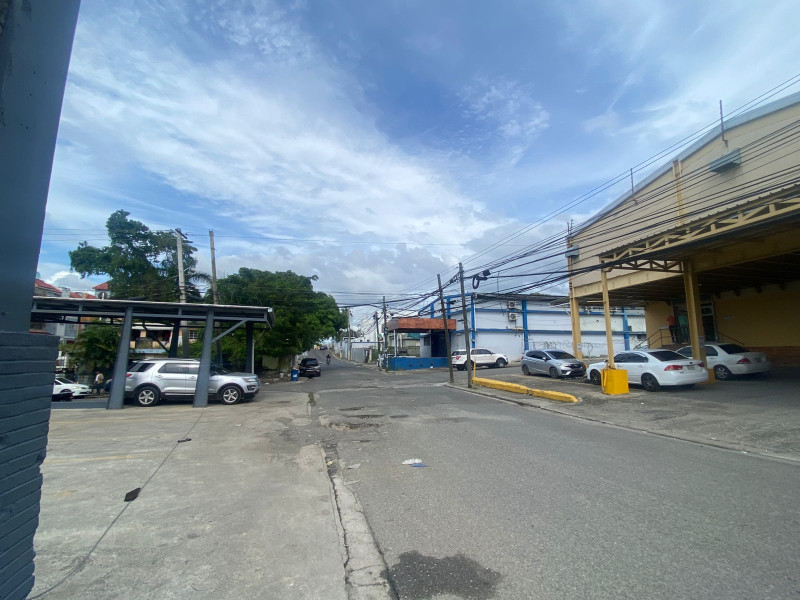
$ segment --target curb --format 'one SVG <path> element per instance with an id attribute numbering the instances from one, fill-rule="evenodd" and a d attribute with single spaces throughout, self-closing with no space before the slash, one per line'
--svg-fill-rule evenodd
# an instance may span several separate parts
<path id="1" fill-rule="evenodd" d="M 473 384 L 478 386 L 491 388 L 509 392 L 538 397 L 560 402 L 573 403 L 578 403 L 579 399 L 573 395 L 561 392 L 531 388 L 523 385 L 496 380 L 483 378 L 473 377 Z"/>

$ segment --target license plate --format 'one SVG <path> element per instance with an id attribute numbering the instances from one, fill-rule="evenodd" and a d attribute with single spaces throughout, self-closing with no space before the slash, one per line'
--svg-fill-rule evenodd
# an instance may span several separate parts
<path id="1" fill-rule="evenodd" d="M 695 366 L 693 365 L 689 365 L 686 367 L 690 370 L 694 370 L 695 368 Z"/>

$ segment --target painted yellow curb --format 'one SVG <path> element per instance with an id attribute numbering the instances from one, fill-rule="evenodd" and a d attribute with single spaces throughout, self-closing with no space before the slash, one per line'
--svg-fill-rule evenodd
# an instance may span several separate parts
<path id="1" fill-rule="evenodd" d="M 491 388 L 516 393 L 549 399 L 562 402 L 575 403 L 579 402 L 578 398 L 570 394 L 552 391 L 530 388 L 523 385 L 490 379 L 473 377 L 473 384 L 479 386 Z"/>

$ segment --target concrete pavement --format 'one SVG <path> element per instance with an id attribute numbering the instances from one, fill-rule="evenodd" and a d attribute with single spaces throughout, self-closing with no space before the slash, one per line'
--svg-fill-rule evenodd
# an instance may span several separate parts
<path id="1" fill-rule="evenodd" d="M 295 430 L 308 424 L 307 395 L 287 385 L 271 387 L 255 402 L 230 407 L 213 404 L 206 409 L 193 409 L 190 404 L 163 404 L 148 410 L 131 406 L 121 411 L 82 409 L 53 410 L 44 478 L 41 519 L 36 538 L 36 585 L 31 596 L 52 599 L 180 599 L 317 598 L 322 600 L 347 598 L 342 537 L 336 504 L 321 450 L 315 439 L 283 439 L 288 427 Z M 125 504 L 125 493 L 141 486 L 139 498 Z"/>

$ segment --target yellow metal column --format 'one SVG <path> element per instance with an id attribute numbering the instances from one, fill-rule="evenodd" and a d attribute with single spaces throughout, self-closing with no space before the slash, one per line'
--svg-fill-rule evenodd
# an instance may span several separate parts
<path id="1" fill-rule="evenodd" d="M 606 269 L 601 269 L 602 292 L 607 346 L 608 364 L 610 368 L 614 368 L 614 353 L 612 329 L 610 311 L 610 302 L 609 298 Z"/>
<path id="2" fill-rule="evenodd" d="M 581 360 L 583 359 L 582 350 L 582 341 L 580 319 L 578 302 L 574 292 L 574 289 L 571 276 L 569 281 L 570 301 L 570 311 L 572 334 L 572 345 L 573 353 L 577 358 Z"/>
<path id="3" fill-rule="evenodd" d="M 601 269 L 601 275 L 603 299 L 606 336 L 608 359 L 608 368 L 603 369 L 601 383 L 604 394 L 614 395 L 625 394 L 629 392 L 627 376 L 627 370 L 615 368 L 614 358 L 613 337 L 610 310 L 610 303 L 607 280 L 607 274 L 605 269 Z"/>
<path id="4" fill-rule="evenodd" d="M 704 329 L 703 329 L 700 303 L 699 280 L 692 261 L 688 260 L 683 262 L 685 295 L 686 297 L 687 315 L 693 358 L 701 361 L 706 362 L 705 341 Z"/>

